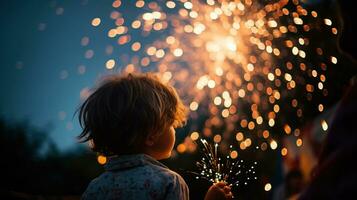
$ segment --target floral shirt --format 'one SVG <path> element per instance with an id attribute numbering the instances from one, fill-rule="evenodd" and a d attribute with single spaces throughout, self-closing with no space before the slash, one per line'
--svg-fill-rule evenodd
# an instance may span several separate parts
<path id="1" fill-rule="evenodd" d="M 189 198 L 189 193 L 188 186 L 180 175 L 172 171 L 162 164 L 150 156 L 143 154 L 138 154 L 134 155 L 127 155 L 110 158 L 108 162 L 105 166 L 105 172 L 93 180 L 91 182 L 82 196 L 82 200 L 93 200 L 91 199 L 106 200 L 113 199 L 120 200 L 188 200 Z"/>

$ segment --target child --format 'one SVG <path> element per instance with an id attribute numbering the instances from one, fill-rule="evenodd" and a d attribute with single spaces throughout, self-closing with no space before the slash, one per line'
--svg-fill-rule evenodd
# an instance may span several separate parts
<path id="1" fill-rule="evenodd" d="M 83 130 L 79 137 L 82 142 L 89 141 L 93 143 L 93 150 L 109 157 L 108 162 L 105 166 L 105 172 L 90 182 L 81 199 L 116 199 L 129 200 L 133 199 L 144 200 L 151 199 L 184 200 L 189 198 L 189 192 L 188 187 L 182 177 L 156 160 L 169 158 L 175 142 L 175 128 L 183 125 L 185 121 L 185 108 L 180 99 L 173 88 L 160 82 L 155 76 L 149 74 L 143 75 L 134 75 L 130 74 L 126 76 L 110 76 L 88 98 L 79 109 L 79 121 Z M 224 199 L 231 198 L 230 188 L 223 183 L 213 184 L 207 193 L 205 199 Z"/>

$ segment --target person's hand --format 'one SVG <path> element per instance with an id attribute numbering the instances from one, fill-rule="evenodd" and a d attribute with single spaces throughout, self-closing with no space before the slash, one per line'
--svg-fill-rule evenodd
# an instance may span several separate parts
<path id="1" fill-rule="evenodd" d="M 205 197 L 205 200 L 223 200 L 232 199 L 232 195 L 231 188 L 224 182 L 220 182 L 213 184 L 208 190 Z"/>

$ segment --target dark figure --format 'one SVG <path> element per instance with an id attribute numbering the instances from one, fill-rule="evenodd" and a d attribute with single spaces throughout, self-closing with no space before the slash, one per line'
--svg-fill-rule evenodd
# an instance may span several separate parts
<path id="1" fill-rule="evenodd" d="M 312 181 L 300 197 L 301 200 L 310 199 L 355 199 L 357 186 L 357 164 L 355 160 L 357 153 L 357 95 L 356 72 L 355 75 L 350 81 L 349 87 L 339 104 L 333 119 L 329 127 L 328 135 L 319 159 L 319 163 L 313 173 Z M 343 24 L 339 47 L 346 57 L 351 59 L 351 65 L 341 67 L 342 74 L 346 70 L 357 71 L 356 59 L 357 55 L 356 40 L 357 33 L 356 29 L 357 25 L 353 11 L 355 8 L 352 0 L 338 0 L 340 7 L 340 14 Z"/>
<path id="2" fill-rule="evenodd" d="M 276 200 L 296 199 L 303 187 L 303 175 L 300 169 L 292 169 L 286 174 L 284 184 L 283 184 L 275 191 L 273 199 Z"/>

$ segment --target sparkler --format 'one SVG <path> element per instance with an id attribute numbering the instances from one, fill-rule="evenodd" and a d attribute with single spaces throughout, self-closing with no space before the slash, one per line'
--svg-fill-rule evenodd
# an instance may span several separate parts
<path id="1" fill-rule="evenodd" d="M 228 155 L 225 160 L 221 159 L 217 154 L 218 154 L 217 148 L 219 144 L 214 144 L 214 148 L 204 139 L 200 139 L 200 144 L 201 142 L 203 156 L 201 160 L 198 162 L 196 164 L 199 169 L 200 173 L 193 172 L 196 176 L 197 179 L 201 178 L 209 181 L 213 183 L 217 183 L 222 181 L 227 183 L 231 187 L 236 187 L 242 184 L 247 185 L 249 181 L 257 179 L 255 169 L 257 162 L 254 162 L 254 165 L 247 167 L 242 159 L 233 159 Z"/>

